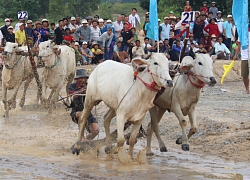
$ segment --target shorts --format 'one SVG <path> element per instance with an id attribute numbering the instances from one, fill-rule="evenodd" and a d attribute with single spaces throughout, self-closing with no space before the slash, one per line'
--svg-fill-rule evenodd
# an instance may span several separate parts
<path id="1" fill-rule="evenodd" d="M 93 123 L 98 123 L 96 119 L 92 114 L 91 112 L 89 116 L 88 115 L 86 126 L 88 127 Z M 72 121 L 76 123 L 77 125 L 78 123 L 78 119 L 76 117 L 76 112 L 71 112 L 71 114 L 70 114 L 72 118 Z"/>
<path id="2" fill-rule="evenodd" d="M 241 76 L 244 77 L 248 77 L 249 75 L 249 67 L 248 60 L 241 60 Z"/>
<path id="3" fill-rule="evenodd" d="M 127 52 L 128 51 L 128 47 L 130 46 L 122 44 L 121 45 L 121 46 L 119 50 L 121 51 L 119 52 Z"/>

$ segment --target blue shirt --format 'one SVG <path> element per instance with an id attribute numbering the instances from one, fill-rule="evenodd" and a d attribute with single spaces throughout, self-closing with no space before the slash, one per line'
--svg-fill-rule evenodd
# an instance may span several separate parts
<path id="1" fill-rule="evenodd" d="M 146 23 L 145 27 L 146 33 L 146 38 L 147 36 L 150 40 L 151 38 L 150 37 L 153 33 L 150 26 L 150 22 Z"/>
<path id="2" fill-rule="evenodd" d="M 223 23 L 223 29 L 225 29 L 227 37 L 230 38 L 232 38 L 232 32 L 231 31 L 232 27 L 232 23 L 230 23 L 227 21 Z"/>
<path id="3" fill-rule="evenodd" d="M 164 23 L 163 22 L 160 26 L 162 27 L 161 36 L 161 38 L 164 42 L 165 39 L 169 39 L 170 27 L 170 26 L 168 23 L 167 25 Z"/>

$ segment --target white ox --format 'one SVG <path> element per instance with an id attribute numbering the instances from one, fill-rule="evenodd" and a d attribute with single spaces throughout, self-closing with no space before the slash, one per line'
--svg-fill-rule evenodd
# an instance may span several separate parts
<path id="1" fill-rule="evenodd" d="M 25 81 L 23 94 L 19 105 L 21 107 L 23 107 L 25 100 L 26 91 L 28 87 L 34 76 L 34 75 L 30 61 L 28 56 L 24 55 L 27 53 L 27 46 L 20 47 L 19 48 L 17 43 L 13 43 L 7 42 L 3 53 L 2 52 L 2 56 L 4 64 L 2 74 L 2 84 L 3 100 L 5 111 L 5 117 L 9 117 L 9 111 L 12 107 L 13 110 L 16 106 L 16 96 L 19 88 L 23 81 Z M 10 90 L 13 89 L 12 93 L 8 96 L 7 90 Z M 37 58 L 34 58 L 34 59 L 37 64 Z"/>
<path id="2" fill-rule="evenodd" d="M 123 131 L 125 122 L 128 121 L 133 123 L 132 133 L 130 139 L 129 155 L 132 157 L 133 151 L 133 147 L 135 143 L 137 133 L 144 118 L 147 111 L 154 106 L 153 101 L 158 90 L 162 87 L 173 86 L 171 78 L 169 74 L 168 59 L 162 54 L 152 54 L 151 59 L 147 61 L 140 59 L 136 59 L 132 60 L 133 67 L 131 66 L 109 60 L 97 66 L 88 79 L 88 86 L 82 115 L 79 120 L 80 122 L 78 138 L 76 143 L 72 149 L 72 153 L 79 154 L 81 141 L 84 134 L 84 128 L 88 115 L 95 104 L 100 101 L 103 101 L 110 109 L 105 116 L 113 117 L 116 114 L 118 135 L 117 141 L 118 151 L 118 158 L 123 163 L 130 163 L 132 160 L 125 152 L 123 145 L 125 141 Z M 106 148 L 111 147 L 111 139 L 109 125 L 112 118 L 108 118 L 104 123 L 106 135 Z M 137 77 L 135 81 L 133 75 Z"/>
<path id="3" fill-rule="evenodd" d="M 74 49 L 64 45 L 60 46 L 56 45 L 50 41 L 44 41 L 46 42 L 41 42 L 39 45 L 39 57 L 43 59 L 42 60 L 44 63 L 43 81 L 42 84 L 42 101 L 45 105 L 50 104 L 50 107 L 49 112 L 53 111 L 52 110 L 52 105 L 56 102 L 57 98 L 65 80 L 67 80 L 67 87 L 72 82 L 74 77 L 76 64 L 75 59 L 75 53 Z M 48 99 L 46 97 L 46 90 L 48 86 L 52 90 Z"/>
<path id="4" fill-rule="evenodd" d="M 184 57 L 184 58 L 181 64 L 181 69 L 183 73 L 176 76 L 174 80 L 174 86 L 169 90 L 167 90 L 154 102 L 155 106 L 149 110 L 151 117 L 151 122 L 149 125 L 147 132 L 147 155 L 153 155 L 151 148 L 151 140 L 153 132 L 155 133 L 157 138 L 159 142 L 160 151 L 166 153 L 167 149 L 159 134 L 158 124 L 160 121 L 163 115 L 167 110 L 174 113 L 178 119 L 182 130 L 182 138 L 177 139 L 176 144 L 182 144 L 182 150 L 188 151 L 189 149 L 188 139 L 195 133 L 197 129 L 196 120 L 196 106 L 200 98 L 200 92 L 202 87 L 206 84 L 212 85 L 217 84 L 213 74 L 213 62 L 209 55 L 205 54 L 196 54 L 194 60 L 191 56 Z M 186 135 L 187 121 L 185 116 L 188 116 L 191 124 L 191 128 L 189 132 L 188 136 Z"/>

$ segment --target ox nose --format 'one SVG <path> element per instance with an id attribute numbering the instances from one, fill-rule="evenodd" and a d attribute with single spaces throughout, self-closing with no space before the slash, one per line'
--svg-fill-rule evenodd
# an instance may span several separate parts
<path id="1" fill-rule="evenodd" d="M 171 80 L 167 80 L 167 86 L 169 87 L 173 87 L 173 81 Z"/>
<path id="2" fill-rule="evenodd" d="M 210 79 L 211 83 L 216 84 L 217 82 L 215 78 L 213 77 L 208 78 Z"/>

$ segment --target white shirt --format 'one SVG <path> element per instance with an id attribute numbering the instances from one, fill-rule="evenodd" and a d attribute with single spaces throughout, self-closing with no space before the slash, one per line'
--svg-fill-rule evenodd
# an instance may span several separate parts
<path id="1" fill-rule="evenodd" d="M 134 17 L 131 13 L 129 16 L 129 23 L 133 24 L 132 25 L 132 27 L 138 27 L 136 26 L 138 21 L 139 24 L 142 24 L 140 22 L 140 18 L 138 14 L 135 14 Z"/>
<path id="2" fill-rule="evenodd" d="M 144 42 L 141 47 L 144 49 L 146 45 Z M 150 48 L 152 46 L 149 44 L 147 44 L 147 48 Z"/>
<path id="3" fill-rule="evenodd" d="M 250 58 L 250 47 L 248 44 L 248 48 L 244 50 L 242 49 L 242 45 L 241 48 L 241 60 L 249 60 Z M 250 32 L 248 32 L 249 38 L 249 44 L 250 42 Z"/>
<path id="4" fill-rule="evenodd" d="M 98 39 L 101 35 L 101 32 L 99 27 L 97 26 L 96 28 L 92 27 L 90 27 L 91 31 L 91 36 L 93 41 L 98 41 Z"/>
<path id="5" fill-rule="evenodd" d="M 215 52 L 217 55 L 219 51 L 223 51 L 225 55 L 225 53 L 230 53 L 229 49 L 228 49 L 224 43 L 221 43 L 221 45 L 218 41 L 217 44 L 216 42 L 214 48 L 215 46 Z"/>
<path id="6" fill-rule="evenodd" d="M 71 30 L 75 29 L 75 31 L 79 28 L 78 25 L 72 25 L 71 22 L 68 26 L 70 29 Z M 75 40 L 78 40 L 78 36 L 74 33 L 71 33 L 73 34 L 69 34 L 74 37 Z"/>
<path id="7" fill-rule="evenodd" d="M 123 24 L 124 23 L 120 22 L 120 25 L 117 21 L 113 23 L 113 28 L 114 26 L 115 31 L 121 31 L 123 28 Z M 120 32 L 115 32 L 115 36 L 117 37 L 120 36 Z"/>

